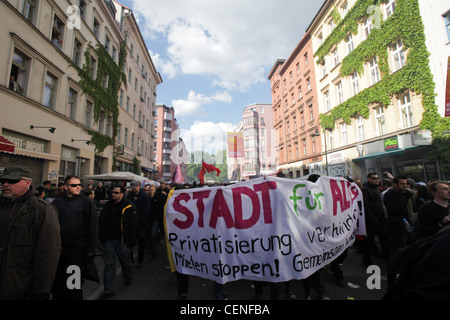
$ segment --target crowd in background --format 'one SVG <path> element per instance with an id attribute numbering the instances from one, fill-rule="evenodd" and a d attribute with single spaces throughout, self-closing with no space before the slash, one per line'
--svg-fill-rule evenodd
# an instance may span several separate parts
<path id="1" fill-rule="evenodd" d="M 101 299 L 106 299 L 114 294 L 116 277 L 116 260 L 121 264 L 126 286 L 132 284 L 132 265 L 136 256 L 136 268 L 142 268 L 146 249 L 150 252 L 150 259 L 156 259 L 156 244 L 164 235 L 163 221 L 164 207 L 171 188 L 179 189 L 202 187 L 196 183 L 169 186 L 162 180 L 158 186 L 133 181 L 126 186 L 122 184 L 106 185 L 100 181 L 94 189 L 92 182 L 83 187 L 79 177 L 69 176 L 57 186 L 46 180 L 41 186 L 33 188 L 31 178 L 31 170 L 19 167 L 6 168 L 0 178 L 2 189 L 0 200 L 0 299 L 30 299 L 79 300 L 83 299 L 82 287 L 68 288 L 69 277 L 68 268 L 75 265 L 80 266 L 82 278 L 100 282 L 94 263 L 95 251 L 101 243 L 105 268 L 103 275 L 104 292 Z M 383 257 L 389 270 L 387 299 L 403 298 L 408 291 L 409 297 L 434 298 L 450 298 L 450 272 L 446 271 L 450 257 L 450 205 L 450 189 L 448 183 L 443 181 L 417 182 L 403 176 L 394 177 L 388 173 L 381 182 L 378 173 L 368 173 L 366 182 L 347 178 L 359 186 L 363 194 L 367 235 L 356 242 L 364 266 L 371 266 L 373 254 Z M 306 298 L 311 298 L 311 287 L 316 289 L 321 300 L 329 299 L 321 282 L 320 270 L 304 281 Z M 403 262 L 412 257 L 415 265 L 420 271 L 410 270 L 409 280 L 399 290 L 399 280 L 403 275 L 400 270 Z M 346 256 L 346 251 L 331 264 L 337 286 L 343 286 L 343 273 L 340 267 Z M 180 299 L 187 298 L 188 276 L 178 274 L 178 291 Z M 216 284 L 213 292 L 217 299 L 224 299 L 223 286 Z M 257 298 L 261 293 L 261 283 L 255 282 L 254 287 Z M 307 180 L 314 182 L 321 176 L 312 174 Z M 412 248 L 420 248 L 419 253 L 411 253 Z M 289 283 L 286 283 L 285 292 L 289 296 Z M 133 253 L 137 246 L 137 255 Z"/>

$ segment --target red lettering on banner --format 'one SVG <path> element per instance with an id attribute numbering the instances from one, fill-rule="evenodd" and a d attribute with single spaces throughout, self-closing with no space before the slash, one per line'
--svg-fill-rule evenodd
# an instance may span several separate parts
<path id="1" fill-rule="evenodd" d="M 272 210 L 271 206 L 270 191 L 276 189 L 277 185 L 275 181 L 267 181 L 260 184 L 254 185 L 252 189 L 248 187 L 237 187 L 232 189 L 233 209 L 231 213 L 224 196 L 222 189 L 218 189 L 213 199 L 212 210 L 210 214 L 209 227 L 216 228 L 219 217 L 224 219 L 228 229 L 235 227 L 237 229 L 248 229 L 254 226 L 259 220 L 261 216 L 261 202 L 262 207 L 264 223 L 269 224 L 273 223 Z M 208 199 L 211 195 L 212 190 L 203 191 L 193 192 L 192 199 L 188 192 L 180 194 L 175 197 L 173 203 L 173 209 L 186 217 L 186 220 L 174 219 L 174 225 L 180 229 L 187 229 L 193 226 L 195 214 L 186 206 L 180 203 L 183 202 L 187 203 L 191 200 L 196 200 L 196 205 L 198 212 L 198 228 L 205 228 L 205 199 Z M 250 198 L 252 204 L 251 215 L 248 219 L 244 219 L 243 214 L 243 196 Z M 261 195 L 257 194 L 261 191 Z"/>
<path id="2" fill-rule="evenodd" d="M 270 194 L 269 190 L 272 189 L 273 190 L 277 188 L 277 185 L 275 181 L 267 181 L 263 183 L 262 184 L 254 185 L 254 190 L 257 192 L 262 192 L 262 201 L 263 205 L 264 217 L 265 224 L 272 224 L 272 216 L 271 203 Z"/>
<path id="3" fill-rule="evenodd" d="M 252 227 L 256 224 L 259 219 L 260 215 L 260 210 L 261 210 L 258 196 L 255 191 L 247 187 L 239 187 L 232 190 L 233 194 L 233 198 L 235 219 L 235 223 L 236 229 L 248 229 Z M 252 203 L 252 211 L 251 209 L 252 214 L 250 218 L 245 220 L 243 219 L 242 202 L 242 195 L 246 195 L 251 199 Z"/>
<path id="4" fill-rule="evenodd" d="M 190 194 L 184 193 L 179 195 L 175 198 L 173 205 L 174 210 L 178 211 L 186 216 L 186 220 L 184 221 L 177 219 L 174 221 L 174 225 L 178 227 L 180 229 L 188 229 L 193 224 L 194 220 L 194 216 L 192 212 L 187 208 L 179 203 L 182 201 L 187 202 L 191 199 L 189 195 Z"/>
<path id="5" fill-rule="evenodd" d="M 193 196 L 193 199 L 197 200 L 197 208 L 199 212 L 199 216 L 198 225 L 201 229 L 202 228 L 204 227 L 204 212 L 205 208 L 203 200 L 204 199 L 208 198 L 211 192 L 211 190 L 209 190 L 207 191 L 195 192 Z"/>
<path id="6" fill-rule="evenodd" d="M 216 228 L 217 221 L 219 217 L 220 217 L 224 218 L 228 229 L 235 227 L 234 223 L 233 218 L 225 200 L 223 195 L 223 191 L 220 189 L 218 189 L 214 199 L 209 226 L 214 229 Z"/>
<path id="7" fill-rule="evenodd" d="M 333 199 L 333 216 L 337 216 L 337 206 L 339 202 L 340 206 L 341 212 L 343 212 L 350 207 L 351 204 L 349 200 L 347 200 L 347 196 L 346 192 L 345 181 L 341 181 L 342 191 L 338 184 L 338 180 L 330 180 L 330 186 Z"/>

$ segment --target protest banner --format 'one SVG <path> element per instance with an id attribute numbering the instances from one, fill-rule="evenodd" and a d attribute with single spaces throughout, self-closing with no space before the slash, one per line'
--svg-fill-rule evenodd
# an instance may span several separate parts
<path id="1" fill-rule="evenodd" d="M 225 187 L 173 190 L 166 204 L 165 221 L 168 255 L 172 270 L 212 280 L 222 284 L 242 279 L 272 282 L 283 282 L 295 279 L 304 279 L 337 258 L 345 249 L 353 244 L 356 235 L 365 235 L 363 200 L 361 191 L 357 185 L 343 178 L 320 177 L 315 183 L 309 181 L 267 177 L 248 181 Z"/>

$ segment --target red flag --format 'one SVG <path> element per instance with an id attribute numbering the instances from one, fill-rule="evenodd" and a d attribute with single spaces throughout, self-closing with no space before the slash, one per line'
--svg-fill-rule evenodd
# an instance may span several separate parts
<path id="1" fill-rule="evenodd" d="M 182 183 L 184 179 L 183 178 L 182 172 L 181 169 L 180 164 L 177 164 L 176 169 L 173 176 L 173 183 L 178 184 L 178 183 Z"/>
<path id="2" fill-rule="evenodd" d="M 221 172 L 219 169 L 202 161 L 202 167 L 198 176 L 200 181 L 200 184 L 204 184 L 204 174 L 207 173 L 215 171 L 217 172 L 217 176 L 219 176 Z"/>

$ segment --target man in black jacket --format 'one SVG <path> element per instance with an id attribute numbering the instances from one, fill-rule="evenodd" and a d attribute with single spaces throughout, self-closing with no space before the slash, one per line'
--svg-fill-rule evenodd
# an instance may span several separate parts
<path id="1" fill-rule="evenodd" d="M 111 195 L 112 199 L 104 207 L 99 219 L 99 240 L 104 246 L 104 255 L 105 269 L 103 273 L 104 285 L 104 292 L 100 300 L 106 299 L 114 294 L 116 274 L 116 259 L 118 258 L 121 265 L 126 285 L 130 285 L 132 281 L 132 266 L 129 248 L 136 246 L 136 241 L 138 225 L 138 219 L 136 211 L 133 205 L 129 200 L 125 198 L 125 187 L 119 186 L 113 189 Z"/>
<path id="2" fill-rule="evenodd" d="M 83 294 L 81 286 L 77 286 L 77 281 L 74 282 L 74 288 L 68 288 L 67 279 L 73 275 L 69 272 L 68 268 L 72 266 L 78 266 L 81 273 L 81 285 L 84 281 L 85 264 L 95 257 L 95 250 L 98 238 L 98 219 L 94 204 L 89 198 L 81 194 L 81 186 L 80 179 L 75 176 L 69 176 L 65 178 L 64 187 L 65 193 L 51 203 L 58 209 L 61 232 L 61 238 L 62 250 L 55 279 L 52 290 L 54 300 L 83 300 Z"/>
<path id="3" fill-rule="evenodd" d="M 393 186 L 385 194 L 383 199 L 386 209 L 388 217 L 387 218 L 387 228 L 391 243 L 391 255 L 395 253 L 395 251 L 406 246 L 408 239 L 408 233 L 404 224 L 403 219 L 411 223 L 411 217 L 413 216 L 412 207 L 412 201 L 414 194 L 411 190 L 407 189 L 407 178 L 403 176 L 396 176 L 393 181 Z"/>
<path id="4" fill-rule="evenodd" d="M 143 265 L 145 248 L 148 241 L 149 233 L 149 222 L 151 206 L 150 199 L 148 195 L 141 187 L 139 181 L 135 180 L 130 183 L 131 190 L 127 196 L 127 200 L 128 198 L 135 207 L 138 215 L 138 220 L 139 222 L 137 238 L 138 242 L 138 255 L 137 268 L 141 268 Z"/>
<path id="5" fill-rule="evenodd" d="M 61 249 L 60 230 L 57 210 L 49 203 L 36 197 L 37 192 L 31 185 L 31 170 L 23 167 L 6 167 L 0 177 L 0 182 L 3 192 L 0 196 L 0 300 L 21 300 L 30 299 L 49 300 L 51 288 L 58 263 Z"/>
<path id="6" fill-rule="evenodd" d="M 378 187 L 379 181 L 379 177 L 377 173 L 369 173 L 367 176 L 368 181 L 363 186 L 362 190 L 364 202 L 365 218 L 366 224 L 367 236 L 363 243 L 363 263 L 366 267 L 372 265 L 371 256 L 375 243 L 375 235 L 378 236 L 381 247 L 381 253 L 386 260 L 387 261 L 389 257 L 389 244 L 386 232 L 385 231 L 385 219 L 382 206 L 382 201 Z"/>

